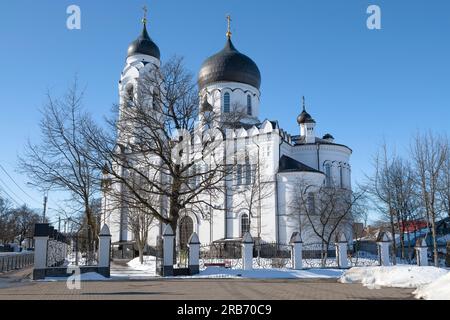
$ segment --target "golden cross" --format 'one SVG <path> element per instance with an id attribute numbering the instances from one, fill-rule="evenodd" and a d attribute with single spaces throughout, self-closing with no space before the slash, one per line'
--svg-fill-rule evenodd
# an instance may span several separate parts
<path id="1" fill-rule="evenodd" d="M 231 38 L 232 33 L 231 30 L 231 22 L 232 20 L 230 15 L 226 15 L 228 16 L 226 17 L 228 26 L 226 36 L 229 38 Z"/>
<path id="2" fill-rule="evenodd" d="M 143 20 L 142 18 L 142 23 L 145 24 L 147 23 L 147 14 L 148 10 L 146 5 L 144 5 L 143 9 L 144 13 Z"/>

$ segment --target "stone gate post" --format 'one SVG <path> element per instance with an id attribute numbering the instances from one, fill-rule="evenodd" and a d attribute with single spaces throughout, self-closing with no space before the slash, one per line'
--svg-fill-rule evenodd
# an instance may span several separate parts
<path id="1" fill-rule="evenodd" d="M 33 276 L 33 280 L 45 279 L 46 274 L 47 260 L 47 248 L 49 240 L 49 224 L 35 224 L 34 235 L 35 248 L 34 253 L 34 263 Z"/>
<path id="2" fill-rule="evenodd" d="M 194 275 L 199 273 L 200 272 L 199 268 L 200 260 L 200 243 L 198 235 L 194 232 L 191 236 L 188 242 L 189 253 L 188 264 L 189 271 L 190 275 Z"/>
<path id="3" fill-rule="evenodd" d="M 428 266 L 428 246 L 427 246 L 425 238 L 421 238 L 416 241 L 416 246 L 415 246 L 417 265 L 420 266 Z"/>
<path id="4" fill-rule="evenodd" d="M 110 278 L 110 268 L 111 246 L 111 236 L 109 227 L 105 224 L 102 228 L 99 235 L 99 239 L 98 260 L 98 273 L 106 277 Z"/>
<path id="5" fill-rule="evenodd" d="M 174 247 L 174 238 L 175 238 L 173 230 L 170 225 L 167 225 L 163 233 L 163 275 L 164 277 L 169 276 L 173 276 L 174 274 L 173 269 Z"/>
<path id="6" fill-rule="evenodd" d="M 389 251 L 391 242 L 389 238 L 385 232 L 380 232 L 380 233 L 377 240 L 378 251 L 379 261 L 380 266 L 390 266 L 390 262 Z"/>
<path id="7" fill-rule="evenodd" d="M 303 269 L 302 262 L 302 241 L 301 237 L 300 232 L 294 232 L 291 237 L 290 243 L 291 245 L 291 258 L 292 268 L 296 270 L 300 270 Z"/>
<path id="8" fill-rule="evenodd" d="M 339 233 L 336 238 L 336 242 L 335 244 L 336 248 L 336 252 L 337 262 L 339 268 L 344 269 L 348 268 L 348 257 L 347 255 L 348 243 L 344 234 L 342 232 L 339 236 Z"/>
<path id="9" fill-rule="evenodd" d="M 253 252 L 254 242 L 252 237 L 250 233 L 248 231 L 244 236 L 242 242 L 242 257 L 243 269 L 246 270 L 252 270 L 253 268 Z"/>

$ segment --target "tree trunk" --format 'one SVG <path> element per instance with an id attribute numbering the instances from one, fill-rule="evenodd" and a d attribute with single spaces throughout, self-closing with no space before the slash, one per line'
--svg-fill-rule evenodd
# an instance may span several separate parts
<path id="1" fill-rule="evenodd" d="M 433 251 L 434 261 L 435 267 L 439 267 L 438 251 L 436 237 L 436 232 L 435 217 L 435 213 L 433 212 L 431 212 L 431 223 L 432 233 L 433 247 Z"/>
<path id="2" fill-rule="evenodd" d="M 401 254 L 401 259 L 405 260 L 405 254 L 404 235 L 404 229 L 405 225 L 403 220 L 399 217 L 400 215 L 398 212 L 396 215 L 397 219 L 397 223 L 399 228 L 399 235 Z M 400 225 L 400 222 L 402 222 L 402 225 Z"/>
<path id="3" fill-rule="evenodd" d="M 391 229 L 393 244 L 393 249 L 394 253 L 393 258 L 393 265 L 395 265 L 397 264 L 396 257 L 397 250 L 395 238 L 395 227 L 393 213 L 391 208 L 390 210 L 390 221 Z"/>
<path id="4" fill-rule="evenodd" d="M 139 249 L 138 247 L 139 253 L 139 260 L 141 265 L 145 264 L 144 263 L 144 255 L 143 251 L 144 251 L 142 246 L 141 245 L 140 243 L 139 245 Z"/>

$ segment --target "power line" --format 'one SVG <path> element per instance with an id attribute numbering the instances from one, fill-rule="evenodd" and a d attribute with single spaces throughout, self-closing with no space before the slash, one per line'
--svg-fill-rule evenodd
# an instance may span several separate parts
<path id="1" fill-rule="evenodd" d="M 5 191 L 7 190 L 4 190 L 0 185 L 0 192 L 1 192 L 6 195 L 6 197 L 12 201 L 18 206 L 20 206 L 20 204 L 12 197 L 8 194 L 9 193 Z"/>
<path id="2" fill-rule="evenodd" d="M 26 204 L 26 202 L 17 195 L 13 190 L 9 188 L 7 184 L 0 178 L 0 183 L 4 185 L 9 191 L 10 192 L 18 199 L 23 203 L 21 204 Z M 6 193 L 6 190 L 3 189 L 5 193 Z M 17 200 L 16 203 L 18 203 Z"/>
<path id="3" fill-rule="evenodd" d="M 31 196 L 21 187 L 20 186 L 12 177 L 3 166 L 4 165 L 0 164 L 0 168 L 11 180 L 19 189 L 20 190 L 29 198 L 35 202 L 38 203 L 40 202 L 38 201 Z"/>

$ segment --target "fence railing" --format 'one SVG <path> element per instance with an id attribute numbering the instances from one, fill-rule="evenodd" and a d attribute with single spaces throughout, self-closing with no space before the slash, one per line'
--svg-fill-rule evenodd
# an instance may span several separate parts
<path id="1" fill-rule="evenodd" d="M 0 273 L 9 272 L 9 271 L 18 270 L 25 268 L 34 264 L 34 252 L 25 252 L 27 253 L 4 254 L 0 255 Z"/>

